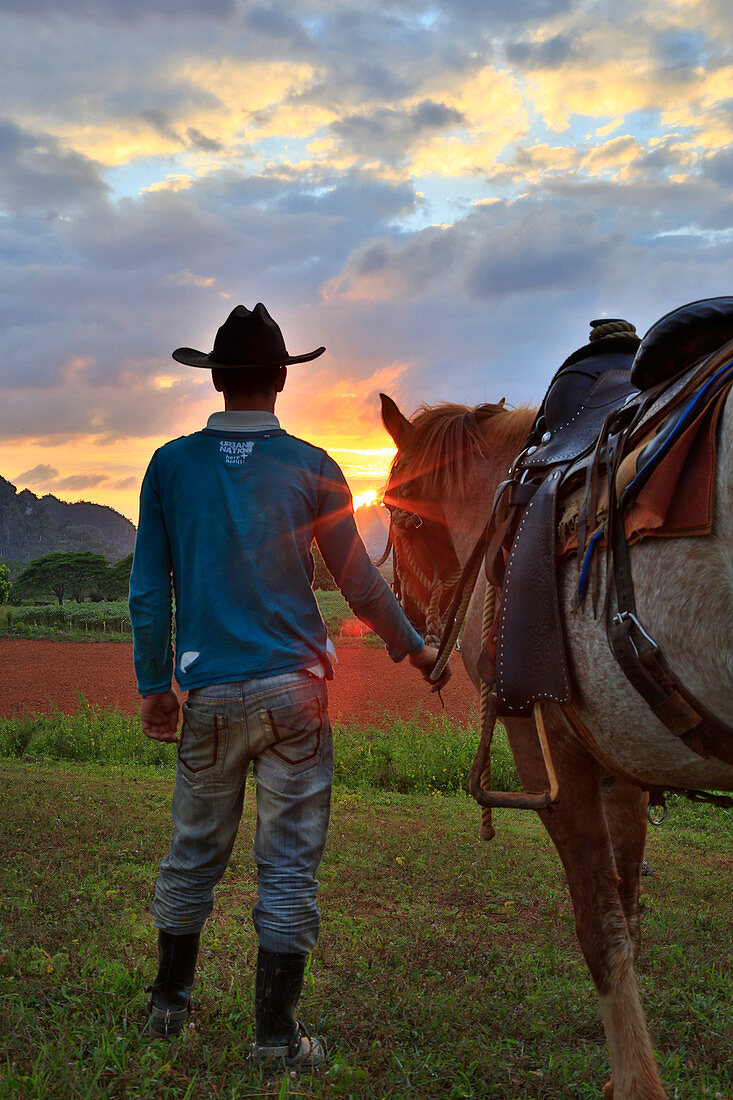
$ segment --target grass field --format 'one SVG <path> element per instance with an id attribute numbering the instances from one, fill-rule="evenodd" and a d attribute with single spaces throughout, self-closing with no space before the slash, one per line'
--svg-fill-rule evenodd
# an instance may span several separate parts
<path id="1" fill-rule="evenodd" d="M 399 792 L 448 793 L 466 790 L 467 775 L 478 745 L 478 728 L 451 721 L 444 716 L 415 715 L 410 720 L 386 716 L 381 725 L 362 726 L 355 722 L 337 725 L 334 732 L 336 746 L 335 783 L 347 789 L 369 788 Z M 176 753 L 175 746 L 142 737 L 138 716 L 92 706 L 82 700 L 76 713 L 69 715 L 58 712 L 0 719 L 0 757 L 45 761 L 148 766 L 174 776 Z M 497 729 L 492 752 L 493 785 L 500 790 L 514 789 L 518 781 L 503 729 Z"/>
<path id="2" fill-rule="evenodd" d="M 57 602 L 34 606 L 0 605 L 0 634 L 11 637 L 42 638 L 61 640 L 78 640 L 131 641 L 132 633 L 127 601 L 75 602 L 68 600 L 61 606 Z M 315 595 L 330 637 L 335 638 L 346 620 L 355 620 L 344 598 L 339 591 L 318 591 Z"/>
<path id="3" fill-rule="evenodd" d="M 597 1098 L 609 1068 L 594 992 L 576 945 L 564 876 L 554 851 L 535 815 L 497 811 L 497 840 L 488 845 L 477 840 L 478 810 L 465 796 L 336 789 L 331 832 L 320 876 L 323 926 L 301 1006 L 304 1020 L 330 1043 L 331 1067 L 317 1078 L 267 1080 L 247 1063 L 256 944 L 249 914 L 257 886 L 251 858 L 254 801 L 250 790 L 235 853 L 204 936 L 196 997 L 196 1026 L 173 1044 L 154 1043 L 141 1034 L 146 1018 L 144 988 L 154 975 L 154 936 L 147 913 L 156 869 L 168 839 L 171 777 L 150 766 L 120 766 L 7 758 L 0 763 L 5 795 L 0 843 L 0 1096 L 30 1098 L 382 1097 Z M 651 832 L 647 855 L 657 874 L 644 880 L 644 944 L 638 974 L 670 1098 L 733 1097 L 733 1027 L 730 922 L 732 814 L 673 800 L 668 825 Z"/>

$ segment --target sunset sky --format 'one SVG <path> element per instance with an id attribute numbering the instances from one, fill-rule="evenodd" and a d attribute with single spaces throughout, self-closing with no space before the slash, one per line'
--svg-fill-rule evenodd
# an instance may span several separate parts
<path id="1" fill-rule="evenodd" d="M 585 342 L 591 317 L 627 317 L 642 334 L 660 315 L 691 299 L 733 293 L 733 20 L 730 0 L 404 0 L 388 3 L 358 0 L 3 0 L 0 25 L 3 53 L 0 106 L 0 254 L 2 340 L 0 420 L 0 473 L 20 488 L 109 504 L 136 521 L 139 480 L 156 445 L 199 427 L 219 405 L 207 373 L 176 364 L 169 352 L 181 344 L 209 351 L 216 329 L 235 305 L 265 302 L 295 355 L 325 343 L 325 356 L 294 368 L 277 410 L 285 428 L 327 448 L 342 465 L 358 500 L 381 485 L 393 451 L 379 423 L 378 391 L 387 390 L 409 414 L 425 401 L 540 400 L 550 375 L 568 353 Z"/>

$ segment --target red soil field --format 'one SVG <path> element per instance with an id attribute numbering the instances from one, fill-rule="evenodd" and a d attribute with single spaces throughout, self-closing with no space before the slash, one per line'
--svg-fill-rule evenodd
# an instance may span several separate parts
<path id="1" fill-rule="evenodd" d="M 122 643 L 80 643 L 0 638 L 0 715 L 7 717 L 24 712 L 47 712 L 56 708 L 65 713 L 75 713 L 81 695 L 91 704 L 134 713 L 140 705 L 134 681 L 131 645 Z M 477 696 L 457 655 L 452 660 L 453 677 L 442 693 L 446 710 L 407 661 L 395 665 L 382 650 L 360 645 L 337 646 L 338 662 L 335 680 L 329 684 L 329 710 L 332 720 L 342 719 L 378 723 L 384 714 L 409 717 L 416 713 L 447 716 L 464 723 L 477 709 Z"/>

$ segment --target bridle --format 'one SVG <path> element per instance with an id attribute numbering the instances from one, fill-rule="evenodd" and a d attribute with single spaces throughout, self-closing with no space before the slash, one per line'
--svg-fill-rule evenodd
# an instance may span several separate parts
<path id="1" fill-rule="evenodd" d="M 443 634 L 446 618 L 462 571 L 443 510 L 438 503 L 426 500 L 418 495 L 417 479 L 403 479 L 401 466 L 394 464 L 383 499 L 390 514 L 388 542 L 384 553 L 377 564 L 383 564 L 393 552 L 393 590 L 413 625 L 423 634 L 426 644 L 437 646 Z"/>

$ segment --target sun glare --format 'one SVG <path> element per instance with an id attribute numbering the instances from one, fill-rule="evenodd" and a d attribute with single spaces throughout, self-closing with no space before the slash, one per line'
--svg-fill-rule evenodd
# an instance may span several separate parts
<path id="1" fill-rule="evenodd" d="M 355 509 L 357 509 L 375 504 L 377 502 L 378 496 L 376 490 L 371 489 L 357 494 L 353 496 L 353 504 Z"/>

